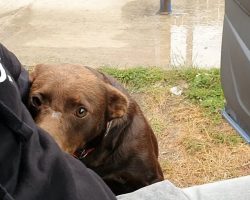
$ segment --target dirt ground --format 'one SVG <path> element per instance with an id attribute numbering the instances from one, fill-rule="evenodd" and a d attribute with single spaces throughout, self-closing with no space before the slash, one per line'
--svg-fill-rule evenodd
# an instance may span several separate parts
<path id="1" fill-rule="evenodd" d="M 223 119 L 216 123 L 209 117 L 201 107 L 190 102 L 182 96 L 173 96 L 168 92 L 159 93 L 155 94 L 151 92 L 148 94 L 133 94 L 137 101 L 141 106 L 154 130 L 157 136 L 159 145 L 160 152 L 159 159 L 164 172 L 165 178 L 168 179 L 179 187 L 186 187 L 198 184 L 208 183 L 210 182 L 242 176 L 250 174 L 250 148 Z"/>

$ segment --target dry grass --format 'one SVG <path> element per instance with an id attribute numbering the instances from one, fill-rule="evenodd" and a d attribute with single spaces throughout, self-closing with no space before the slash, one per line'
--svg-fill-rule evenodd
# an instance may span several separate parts
<path id="1" fill-rule="evenodd" d="M 247 175 L 250 173 L 250 148 L 222 118 L 220 123 L 216 123 L 205 114 L 205 110 L 198 105 L 192 103 L 183 97 L 173 96 L 168 92 L 167 87 L 154 93 L 152 91 L 148 92 L 138 93 L 133 95 L 143 110 L 153 128 L 157 136 L 160 150 L 159 159 L 164 172 L 165 178 L 169 180 L 178 186 L 183 187 L 211 182 L 224 179 Z"/>

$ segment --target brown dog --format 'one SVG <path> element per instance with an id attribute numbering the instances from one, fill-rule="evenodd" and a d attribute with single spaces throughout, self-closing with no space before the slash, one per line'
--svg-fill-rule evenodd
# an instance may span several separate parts
<path id="1" fill-rule="evenodd" d="M 163 180 L 163 175 L 157 159 L 158 155 L 158 145 L 154 134 L 152 130 L 136 102 L 130 97 L 122 86 L 112 78 L 93 69 L 77 65 L 62 64 L 64 65 L 37 65 L 31 75 L 31 83 L 32 83 L 29 101 L 30 108 L 37 124 L 48 132 L 56 141 L 63 150 L 77 157 L 98 174 L 99 174 L 115 194 L 120 194 L 130 192 L 150 184 Z"/>

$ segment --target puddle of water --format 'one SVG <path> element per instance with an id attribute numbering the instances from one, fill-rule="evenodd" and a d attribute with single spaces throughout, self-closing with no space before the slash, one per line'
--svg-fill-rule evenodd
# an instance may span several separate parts
<path id="1" fill-rule="evenodd" d="M 72 0 L 46 0 L 42 1 L 28 0 L 0 0 L 0 5 L 2 9 L 0 12 L 0 40 L 14 52 L 24 64 L 30 65 L 41 62 L 51 63 L 56 62 L 81 63 L 85 65 L 96 66 L 107 65 L 127 67 L 140 66 L 159 66 L 164 67 L 177 66 L 220 67 L 221 38 L 223 16 L 224 14 L 224 0 L 176 0 L 172 1 L 172 7 L 173 13 L 167 16 L 157 14 L 160 4 L 160 0 L 76 0 L 72 2 Z"/>
<path id="2" fill-rule="evenodd" d="M 208 0 L 204 1 L 190 0 L 188 2 L 185 0 L 180 0 L 172 1 L 172 5 L 173 13 L 170 15 L 155 15 L 155 10 L 158 5 L 151 2 L 148 4 L 143 4 L 143 0 L 137 0 L 137 4 L 136 2 L 129 3 L 125 9 L 123 18 L 129 26 L 130 35 L 126 38 L 137 36 L 139 38 L 143 38 L 143 48 L 150 48 L 151 54 L 145 54 L 148 59 L 154 60 L 155 65 L 167 67 L 172 66 L 193 66 L 210 68 L 208 67 L 220 67 L 220 57 L 222 33 L 222 28 L 224 12 L 224 0 Z M 140 45 L 140 40 L 138 41 L 134 40 L 134 44 Z M 144 5 L 144 7 L 140 7 L 137 5 Z M 132 9 L 137 7 L 138 10 Z"/>
<path id="3" fill-rule="evenodd" d="M 202 67 L 219 67 L 220 63 L 221 45 L 221 35 L 222 31 L 221 26 L 198 25 L 192 28 L 189 27 L 172 25 L 171 28 L 171 50 L 170 54 L 171 59 L 170 64 L 174 66 L 185 66 L 183 65 Z"/>
<path id="4" fill-rule="evenodd" d="M 196 1 L 189 1 L 190 5 L 185 6 L 184 2 L 176 5 L 176 9 L 170 18 L 171 22 L 171 28 L 170 26 L 171 36 L 171 50 L 170 52 L 171 56 L 170 64 L 175 66 L 179 66 L 188 65 L 202 67 L 219 67 L 220 65 L 221 46 L 222 34 L 222 25 L 224 13 L 224 1 L 218 0 Z M 181 14 L 177 15 L 178 11 Z"/>

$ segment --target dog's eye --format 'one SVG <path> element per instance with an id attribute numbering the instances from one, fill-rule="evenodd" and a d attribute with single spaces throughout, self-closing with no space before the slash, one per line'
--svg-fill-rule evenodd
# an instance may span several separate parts
<path id="1" fill-rule="evenodd" d="M 36 107 L 37 108 L 41 106 L 42 104 L 42 99 L 41 95 L 37 94 L 39 95 L 35 95 L 31 97 L 31 102 L 32 106 Z"/>
<path id="2" fill-rule="evenodd" d="M 87 110 L 83 107 L 79 107 L 76 111 L 76 115 L 77 117 L 82 118 L 86 116 L 87 112 Z"/>

